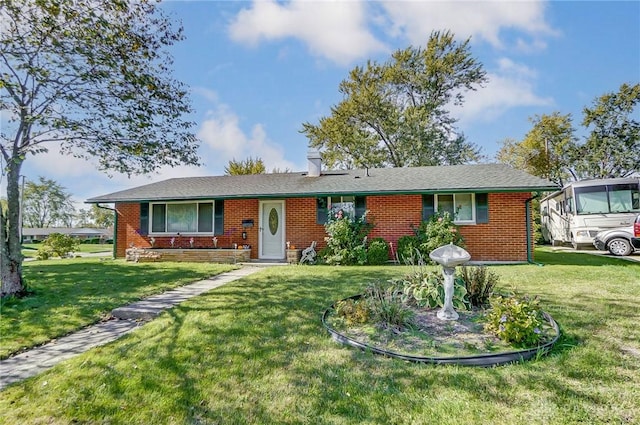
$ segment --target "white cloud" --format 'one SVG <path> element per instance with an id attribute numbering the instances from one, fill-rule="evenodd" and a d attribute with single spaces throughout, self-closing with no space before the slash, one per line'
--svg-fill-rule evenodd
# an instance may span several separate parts
<path id="1" fill-rule="evenodd" d="M 463 107 L 452 107 L 453 114 L 460 118 L 461 123 L 467 123 L 473 121 L 493 121 L 509 109 L 517 107 L 538 106 L 552 105 L 554 102 L 552 98 L 535 95 L 535 82 L 538 74 L 532 69 L 502 57 L 498 62 L 497 71 L 488 74 L 489 81 L 486 86 L 475 91 L 467 93 Z"/>
<path id="2" fill-rule="evenodd" d="M 241 10 L 229 26 L 230 37 L 237 42 L 255 45 L 264 40 L 277 40 L 290 37 L 302 40 L 314 55 L 325 57 L 339 64 L 348 64 L 354 60 L 370 56 L 371 52 L 387 51 L 385 45 L 374 37 L 367 28 L 366 13 L 367 3 L 352 1 L 316 1 L 310 2 L 295 0 L 284 4 L 271 0 L 254 1 L 251 7 Z"/>
<path id="3" fill-rule="evenodd" d="M 202 123 L 197 135 L 204 143 L 203 152 L 207 152 L 204 160 L 208 166 L 215 166 L 222 168 L 228 164 L 229 160 L 243 160 L 250 157 L 262 159 L 268 172 L 274 168 L 296 170 L 300 168 L 284 158 L 284 148 L 280 145 L 272 142 L 268 137 L 264 128 L 261 124 L 254 124 L 249 135 L 241 129 L 239 117 L 225 105 L 219 104 L 217 108 L 208 112 L 207 117 Z"/>
<path id="4" fill-rule="evenodd" d="M 495 47 L 503 47 L 503 42 L 500 37 L 500 32 L 505 29 L 514 29 L 525 32 L 533 36 L 554 34 L 554 32 L 546 23 L 544 17 L 545 3 L 540 1 L 479 1 L 475 2 L 467 1 L 386 1 L 381 3 L 388 14 L 391 24 L 387 31 L 391 35 L 396 36 L 402 33 L 413 45 L 425 45 L 432 30 L 450 30 L 459 37 L 464 38 L 473 37 L 485 40 Z M 523 40 L 519 40 L 519 45 L 522 46 Z M 538 41 L 531 44 L 538 45 Z"/>
<path id="5" fill-rule="evenodd" d="M 46 144 L 48 152 L 27 156 L 25 162 L 32 170 L 37 170 L 38 174 L 55 180 L 61 177 L 77 177 L 91 173 L 96 171 L 96 165 L 93 160 L 88 160 L 60 153 L 60 143 L 56 142 L 50 142 Z"/>

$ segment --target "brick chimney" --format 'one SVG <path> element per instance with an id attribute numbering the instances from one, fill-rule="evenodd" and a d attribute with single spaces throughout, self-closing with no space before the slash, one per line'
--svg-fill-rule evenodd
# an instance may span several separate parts
<path id="1" fill-rule="evenodd" d="M 321 168 L 322 162 L 320 152 L 316 150 L 309 150 L 307 155 L 308 161 L 308 172 L 307 177 L 319 177 L 321 173 Z"/>

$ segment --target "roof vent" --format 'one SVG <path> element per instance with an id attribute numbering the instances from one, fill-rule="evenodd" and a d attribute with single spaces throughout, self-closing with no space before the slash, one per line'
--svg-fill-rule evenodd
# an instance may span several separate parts
<path id="1" fill-rule="evenodd" d="M 308 172 L 307 177 L 319 177 L 321 173 L 321 168 L 322 162 L 320 152 L 316 150 L 310 150 L 307 155 L 308 161 Z"/>

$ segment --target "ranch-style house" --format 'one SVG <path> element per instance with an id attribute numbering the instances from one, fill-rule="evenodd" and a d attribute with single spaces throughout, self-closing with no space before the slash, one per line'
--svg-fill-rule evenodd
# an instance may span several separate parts
<path id="1" fill-rule="evenodd" d="M 180 259 L 169 252 L 208 251 L 238 249 L 250 260 L 285 261 L 288 247 L 306 248 L 315 240 L 319 250 L 325 245 L 325 224 L 329 212 L 339 209 L 354 216 L 360 216 L 367 212 L 367 219 L 375 224 L 369 238 L 382 237 L 396 248 L 399 237 L 412 233 L 412 228 L 438 211 L 453 213 L 473 262 L 531 262 L 533 245 L 530 204 L 538 192 L 558 189 L 552 183 L 504 164 L 491 164 L 338 170 L 323 170 L 319 153 L 309 152 L 309 171 L 251 175 L 174 178 L 88 199 L 88 203 L 113 204 L 116 216 L 114 239 L 116 257 L 124 257 L 127 249 L 133 247 L 160 250 L 173 259 Z M 218 257 L 200 256 L 203 261 L 214 261 Z"/>

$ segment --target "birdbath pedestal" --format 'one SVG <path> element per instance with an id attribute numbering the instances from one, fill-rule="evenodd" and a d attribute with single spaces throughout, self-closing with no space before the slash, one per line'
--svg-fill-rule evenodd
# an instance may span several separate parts
<path id="1" fill-rule="evenodd" d="M 432 251 L 429 255 L 431 259 L 443 267 L 445 298 L 444 307 L 437 313 L 437 317 L 442 320 L 457 320 L 459 317 L 458 313 L 454 310 L 452 301 L 454 289 L 454 283 L 455 267 L 464 264 L 470 260 L 470 254 L 464 249 L 450 243 L 451 244 L 442 246 Z"/>

